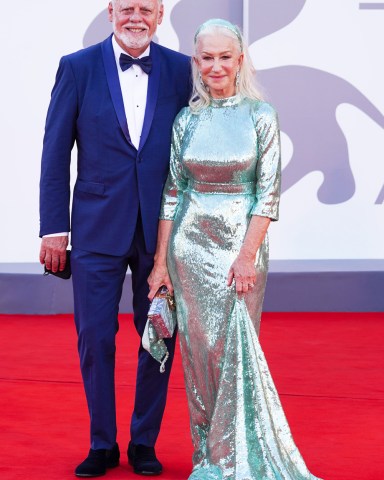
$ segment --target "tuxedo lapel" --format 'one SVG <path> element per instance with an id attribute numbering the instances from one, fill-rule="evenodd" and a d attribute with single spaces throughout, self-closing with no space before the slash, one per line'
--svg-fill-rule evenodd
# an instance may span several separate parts
<path id="1" fill-rule="evenodd" d="M 139 148 L 139 152 L 142 149 L 147 139 L 150 130 L 154 115 L 158 95 L 160 80 L 160 71 L 161 69 L 160 58 L 157 45 L 152 42 L 150 49 L 150 55 L 152 59 L 152 69 L 149 75 L 148 80 L 148 87 L 146 107 Z"/>
<path id="2" fill-rule="evenodd" d="M 102 51 L 107 80 L 112 100 L 120 126 L 128 142 L 132 145 L 127 122 L 121 90 L 114 53 L 112 45 L 112 35 L 102 42 Z"/>

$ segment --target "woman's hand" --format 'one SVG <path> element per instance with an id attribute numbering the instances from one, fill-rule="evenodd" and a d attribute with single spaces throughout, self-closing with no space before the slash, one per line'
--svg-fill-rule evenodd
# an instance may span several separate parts
<path id="1" fill-rule="evenodd" d="M 240 253 L 233 263 L 229 271 L 227 279 L 227 285 L 231 286 L 233 282 L 235 280 L 236 292 L 239 295 L 247 293 L 254 287 L 256 280 L 256 271 L 254 263 L 256 259 L 252 256 L 250 256 Z"/>
<path id="2" fill-rule="evenodd" d="M 155 262 L 154 266 L 148 278 L 148 282 L 150 290 L 148 296 L 149 300 L 152 301 L 156 293 L 161 286 L 165 285 L 172 296 L 173 294 L 173 286 L 169 276 L 168 270 L 166 262 Z"/>

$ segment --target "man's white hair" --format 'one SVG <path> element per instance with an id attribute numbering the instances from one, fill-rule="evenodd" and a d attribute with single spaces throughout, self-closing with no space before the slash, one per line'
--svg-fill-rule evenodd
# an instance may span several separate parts
<path id="1" fill-rule="evenodd" d="M 113 5 L 117 5 L 115 4 L 118 3 L 122 0 L 112 0 L 109 2 Z M 158 3 L 161 4 L 162 4 L 162 0 L 158 0 Z"/>

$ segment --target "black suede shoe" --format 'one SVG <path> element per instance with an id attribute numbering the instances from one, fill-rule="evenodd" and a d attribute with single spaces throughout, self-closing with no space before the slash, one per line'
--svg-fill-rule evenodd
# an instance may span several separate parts
<path id="1" fill-rule="evenodd" d="M 156 457 L 155 451 L 154 447 L 150 447 L 142 445 L 136 445 L 131 442 L 130 441 L 127 452 L 129 464 L 132 465 L 135 473 L 141 475 L 151 476 L 160 475 L 162 472 L 162 466 Z"/>
<path id="2" fill-rule="evenodd" d="M 75 470 L 75 475 L 79 477 L 95 477 L 105 475 L 107 469 L 117 467 L 119 463 L 120 454 L 118 444 L 116 444 L 111 450 L 101 449 L 96 450 L 90 449 L 88 456 Z"/>

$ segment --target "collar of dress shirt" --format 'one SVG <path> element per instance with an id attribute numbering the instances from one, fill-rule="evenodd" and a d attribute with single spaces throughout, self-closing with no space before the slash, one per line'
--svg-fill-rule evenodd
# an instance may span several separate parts
<path id="1" fill-rule="evenodd" d="M 116 63 L 119 69 L 120 68 L 119 63 L 120 54 L 123 53 L 127 55 L 127 52 L 121 48 L 119 44 L 117 42 L 114 35 L 112 37 L 112 44 L 116 62 Z M 147 48 L 140 56 L 135 58 L 141 58 L 150 54 L 150 45 L 149 44 Z"/>

